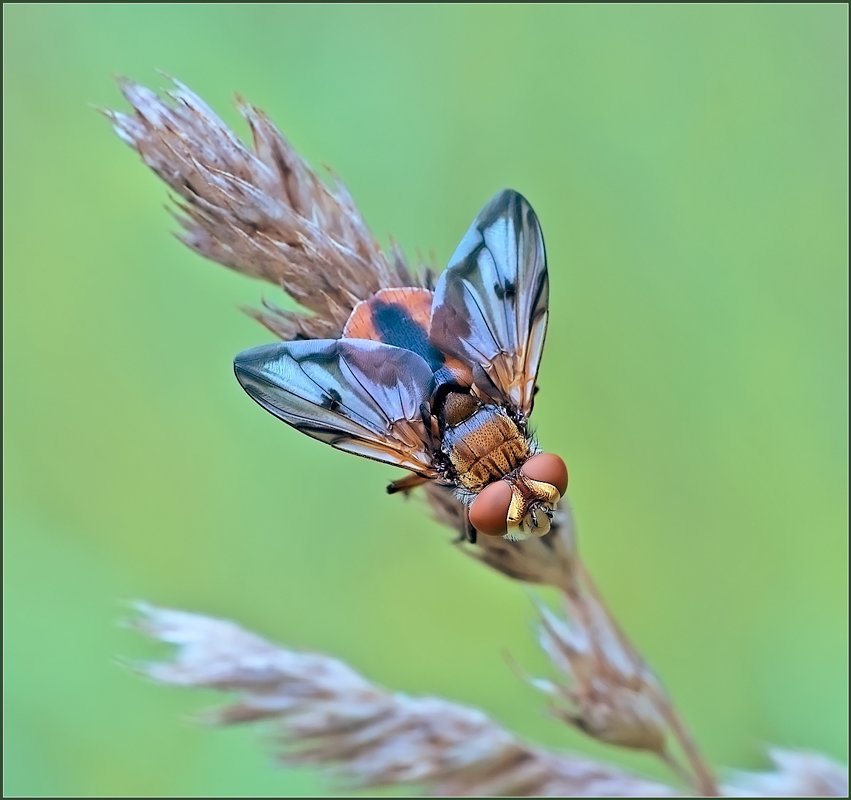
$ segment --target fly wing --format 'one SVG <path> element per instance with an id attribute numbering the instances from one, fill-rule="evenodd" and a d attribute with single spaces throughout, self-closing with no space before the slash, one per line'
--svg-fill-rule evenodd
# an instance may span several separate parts
<path id="1" fill-rule="evenodd" d="M 503 396 L 506 404 L 528 417 L 532 409 L 536 378 L 546 332 L 548 308 L 548 278 L 543 237 L 537 217 L 528 202 L 517 191 L 505 190 L 492 199 L 478 216 L 462 240 L 436 286 L 430 332 L 433 343 L 443 351 L 472 364 L 479 364 Z"/>
<path id="2" fill-rule="evenodd" d="M 434 476 L 429 440 L 420 412 L 421 404 L 428 399 L 433 374 L 427 363 L 415 353 L 378 342 L 354 339 L 336 340 L 299 340 L 252 348 L 237 356 L 234 363 L 236 377 L 249 396 L 269 412 L 307 435 L 345 451 L 408 469 L 428 477 Z"/>

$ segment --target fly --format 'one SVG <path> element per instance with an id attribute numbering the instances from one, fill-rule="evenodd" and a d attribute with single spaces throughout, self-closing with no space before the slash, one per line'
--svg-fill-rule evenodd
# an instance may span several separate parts
<path id="1" fill-rule="evenodd" d="M 547 534 L 555 507 L 567 489 L 568 473 L 561 457 L 540 451 L 528 429 L 547 324 L 549 287 L 544 243 L 539 222 L 529 203 L 517 191 L 505 190 L 493 198 L 473 222 L 433 290 L 416 287 L 384 288 L 354 307 L 339 339 L 297 340 L 253 348 L 235 357 L 235 375 L 248 394 L 261 406 L 299 431 L 347 452 L 402 467 L 412 473 L 388 486 L 389 492 L 406 491 L 429 480 L 453 489 L 467 510 L 467 534 L 472 542 L 478 533 L 513 538 Z"/>

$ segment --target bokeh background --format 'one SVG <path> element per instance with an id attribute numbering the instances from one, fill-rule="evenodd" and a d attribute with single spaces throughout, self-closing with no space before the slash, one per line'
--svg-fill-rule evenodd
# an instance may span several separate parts
<path id="1" fill-rule="evenodd" d="M 377 233 L 442 266 L 479 208 L 499 188 L 512 185 L 529 197 L 543 222 L 551 268 L 551 323 L 535 417 L 541 441 L 568 460 L 583 553 L 620 619 L 665 681 L 712 762 L 729 767 L 763 767 L 765 743 L 815 749 L 844 760 L 847 744 L 847 6 L 819 5 L 446 7 L 174 6 L 4 6 L 4 520 L 5 790 L 6 794 L 321 794 L 330 785 L 316 772 L 279 770 L 257 730 L 202 730 L 189 717 L 215 698 L 152 685 L 125 669 L 119 660 L 164 654 L 121 625 L 133 598 L 230 617 L 279 641 L 340 656 L 377 681 L 404 692 L 438 694 L 476 706 L 533 741 L 614 760 L 653 776 L 665 773 L 646 757 L 606 750 L 545 716 L 543 698 L 519 683 L 501 654 L 505 649 L 531 671 L 548 671 L 531 633 L 533 610 L 523 589 L 459 556 L 419 502 L 386 497 L 383 487 L 397 472 L 326 448 L 276 422 L 246 398 L 230 372 L 233 354 L 271 337 L 236 308 L 277 292 L 196 257 L 174 240 L 164 189 L 96 112 L 97 105 L 127 108 L 111 78 L 118 73 L 163 88 L 158 68 L 187 82 L 244 135 L 232 101 L 237 90 L 268 111 L 306 157 L 341 174 Z"/>

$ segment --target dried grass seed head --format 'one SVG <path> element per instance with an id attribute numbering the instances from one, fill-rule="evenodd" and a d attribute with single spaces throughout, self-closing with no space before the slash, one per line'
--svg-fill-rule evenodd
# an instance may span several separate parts
<path id="1" fill-rule="evenodd" d="M 212 724 L 232 724 L 265 720 L 278 725 L 279 756 L 285 763 L 323 766 L 348 788 L 409 785 L 436 796 L 668 796 L 676 794 L 672 788 L 581 757 L 557 754 L 520 741 L 481 712 L 437 698 L 411 697 L 375 686 L 342 662 L 325 656 L 283 649 L 227 621 L 141 604 L 136 625 L 147 634 L 175 647 L 173 660 L 143 665 L 143 672 L 161 683 L 217 689 L 237 693 L 235 702 L 205 717 Z"/>
<path id="2" fill-rule="evenodd" d="M 116 132 L 176 194 L 181 241 L 202 256 L 280 287 L 311 314 L 284 311 L 271 305 L 249 312 L 282 339 L 337 337 L 354 305 L 385 286 L 421 285 L 396 246 L 386 255 L 365 223 L 346 188 L 334 177 L 330 186 L 309 167 L 262 111 L 239 99 L 238 108 L 250 127 L 254 149 L 247 147 L 198 96 L 177 80 L 165 98 L 139 84 L 121 79 L 120 87 L 134 113 L 106 111 Z"/>

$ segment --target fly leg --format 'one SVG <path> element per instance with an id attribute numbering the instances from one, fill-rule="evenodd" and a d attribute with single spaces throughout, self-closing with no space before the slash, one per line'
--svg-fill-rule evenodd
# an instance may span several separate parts
<path id="1" fill-rule="evenodd" d="M 387 487 L 387 494 L 394 494 L 400 492 L 407 492 L 414 488 L 427 482 L 429 479 L 416 474 L 410 474 L 405 477 L 391 483 Z"/>
<path id="2" fill-rule="evenodd" d="M 439 450 L 440 444 L 440 433 L 438 423 L 436 418 L 432 413 L 431 408 L 428 403 L 423 402 L 420 406 L 419 411 L 429 442 L 428 442 L 432 450 Z"/>
<path id="3" fill-rule="evenodd" d="M 472 544 L 475 544 L 477 540 L 477 531 L 470 521 L 469 512 L 465 505 L 464 514 L 464 530 L 459 535 L 458 541 L 461 542 L 466 541 Z"/>

